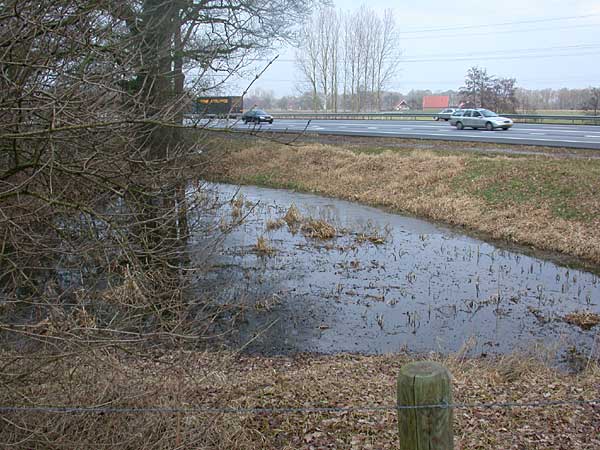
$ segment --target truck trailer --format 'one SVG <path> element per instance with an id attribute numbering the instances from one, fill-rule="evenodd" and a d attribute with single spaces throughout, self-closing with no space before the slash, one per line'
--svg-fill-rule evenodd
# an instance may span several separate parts
<path id="1" fill-rule="evenodd" d="M 198 97 L 194 105 L 194 113 L 206 117 L 211 118 L 215 117 L 222 118 L 235 118 L 243 113 L 243 98 L 240 96 L 212 96 L 210 97 Z"/>

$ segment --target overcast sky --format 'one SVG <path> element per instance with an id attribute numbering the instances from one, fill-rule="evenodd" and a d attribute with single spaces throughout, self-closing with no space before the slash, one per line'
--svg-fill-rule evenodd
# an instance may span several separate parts
<path id="1" fill-rule="evenodd" d="M 430 89 L 434 91 L 459 88 L 469 67 L 476 65 L 486 68 L 490 74 L 502 77 L 515 77 L 518 86 L 528 88 L 548 88 L 600 86 L 600 0 L 461 0 L 457 1 L 425 0 L 410 1 L 370 0 L 367 6 L 380 12 L 387 8 L 393 9 L 399 33 L 402 60 L 397 77 L 390 83 L 389 90 L 406 93 L 412 89 Z M 297 94 L 301 78 L 294 64 L 294 50 L 282 48 L 279 52 L 281 61 L 277 61 L 253 86 L 273 91 L 276 96 Z M 355 10 L 366 2 L 362 0 L 335 0 L 335 6 L 344 10 Z"/>

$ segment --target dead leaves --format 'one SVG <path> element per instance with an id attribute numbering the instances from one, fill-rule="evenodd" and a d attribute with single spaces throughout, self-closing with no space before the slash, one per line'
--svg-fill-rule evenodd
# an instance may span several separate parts
<path id="1" fill-rule="evenodd" d="M 395 379 L 401 366 L 413 359 L 406 355 L 364 356 L 348 354 L 332 356 L 306 355 L 273 358 L 173 351 L 160 366 L 159 359 L 111 358 L 104 368 L 97 367 L 91 372 L 89 362 L 62 360 L 52 367 L 52 378 L 41 373 L 18 387 L 43 404 L 65 404 L 65 390 L 81 377 L 95 404 L 109 403 L 119 407 L 117 399 L 128 398 L 127 407 L 171 406 L 229 408 L 308 408 L 321 407 L 362 408 L 395 405 Z M 196 414 L 185 415 L 178 423 L 177 417 L 135 415 L 116 421 L 107 416 L 96 417 L 78 434 L 71 430 L 71 447 L 86 448 L 85 440 L 94 435 L 96 444 L 132 439 L 130 426 L 133 422 L 142 440 L 132 441 L 132 448 L 169 448 L 169 437 L 179 432 L 188 448 L 197 448 L 197 442 L 203 442 L 203 449 L 251 450 L 256 449 L 356 449 L 398 449 L 397 415 L 393 409 L 369 412 L 355 411 L 219 414 L 210 415 Z M 600 448 L 600 405 L 575 405 L 543 408 L 459 408 L 454 413 L 455 448 L 463 450 L 529 449 L 544 450 L 595 450 Z M 585 372 L 575 375 L 565 374 L 546 366 L 538 360 L 520 355 L 487 360 L 457 358 L 436 358 L 452 372 L 455 403 L 531 402 L 540 400 L 587 399 L 598 397 L 600 390 L 600 367 L 594 364 Z M 82 418 L 75 414 L 51 418 L 62 429 L 75 430 L 82 426 Z M 18 417 L 24 429 L 43 430 L 46 425 L 42 416 L 31 414 Z M 7 427 L 0 428 L 0 443 L 19 436 L 20 430 Z M 8 390 L 4 392 L 3 404 L 19 404 L 22 398 Z M 49 444 L 56 437 L 40 432 Z M 84 404 L 85 399 L 74 397 L 74 402 Z M 177 400 L 173 398 L 173 392 L 179 392 Z"/>

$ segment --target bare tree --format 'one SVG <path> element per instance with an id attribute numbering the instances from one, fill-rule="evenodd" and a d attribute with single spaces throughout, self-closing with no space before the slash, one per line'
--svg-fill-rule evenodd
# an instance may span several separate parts
<path id="1" fill-rule="evenodd" d="M 516 90 L 516 79 L 510 78 L 497 78 L 488 74 L 486 68 L 473 67 L 468 70 L 465 80 L 465 85 L 461 87 L 459 93 L 462 101 L 478 107 L 493 109 L 504 112 L 515 112 L 518 104 Z"/>
<path id="2" fill-rule="evenodd" d="M 309 84 L 312 96 L 312 108 L 315 112 L 318 108 L 319 103 L 319 65 L 318 61 L 319 57 L 319 52 L 318 41 L 313 38 L 313 22 L 308 22 L 302 29 L 299 40 L 302 46 L 302 51 L 297 52 L 297 63 L 302 75 L 307 83 Z"/>
<path id="3" fill-rule="evenodd" d="M 516 93 L 516 79 L 512 78 L 500 78 L 495 80 L 493 87 L 494 109 L 506 113 L 515 113 L 518 105 L 518 101 Z"/>
<path id="4" fill-rule="evenodd" d="M 304 79 L 311 87 L 314 97 L 322 96 L 327 110 L 337 110 L 341 81 L 342 103 L 343 107 L 358 111 L 365 109 L 381 109 L 381 94 L 395 74 L 399 63 L 399 54 L 398 37 L 394 18 L 391 10 L 386 10 L 381 18 L 372 10 L 365 6 L 354 12 L 344 14 L 328 8 L 317 11 L 301 34 L 298 51 L 298 64 Z"/>
<path id="5" fill-rule="evenodd" d="M 479 107 L 492 107 L 490 103 L 493 97 L 493 92 L 494 78 L 488 74 L 486 68 L 480 68 L 475 66 L 468 70 L 465 80 L 465 85 L 460 88 L 460 94 L 463 102 L 473 104 Z"/>
<path id="6" fill-rule="evenodd" d="M 197 2 L 146 0 L 142 2 L 24 1 L 3 2 L 0 33 L 3 69 L 0 78 L 2 89 L 1 159 L 2 201 L 25 200 L 39 205 L 39 211 L 85 212 L 109 225 L 116 226 L 102 211 L 90 198 L 75 199 L 96 187 L 102 190 L 107 202 L 112 195 L 144 202 L 143 211 L 168 206 L 174 209 L 176 200 L 151 200 L 155 194 L 175 190 L 166 181 L 172 174 L 169 169 L 180 171 L 178 163 L 194 149 L 186 144 L 181 135 L 182 109 L 189 92 L 211 90 L 211 84 L 194 82 L 208 72 L 233 73 L 245 64 L 251 51 L 259 51 L 272 39 L 291 39 L 290 27 L 307 13 L 309 1 L 272 0 L 258 5 L 253 1 Z M 9 234 L 25 229 L 16 225 L 19 217 L 28 220 L 29 215 L 18 215 L 3 218 Z M 44 226 L 44 231 L 55 233 L 55 239 L 46 238 L 62 248 L 67 235 L 58 232 L 55 226 Z M 185 84 L 185 66 L 195 69 L 194 79 Z M 145 219 L 143 227 L 161 229 L 164 224 Z M 25 240 L 15 235 L 11 245 L 17 250 Z M 81 182 L 86 187 L 82 190 L 73 187 Z M 16 207 L 2 210 L 10 212 L 21 211 Z M 16 272 L 22 265 L 13 260 Z M 122 232 L 119 239 L 134 234 Z M 31 241 L 44 241 L 41 235 Z"/>
<path id="7" fill-rule="evenodd" d="M 382 33 L 378 41 L 376 54 L 376 84 L 377 110 L 381 112 L 382 93 L 385 89 L 396 73 L 400 62 L 400 53 L 398 45 L 398 36 L 393 11 L 390 9 L 385 9 L 382 21 Z"/>
<path id="8" fill-rule="evenodd" d="M 354 14 L 350 13 L 345 13 L 343 26 L 344 30 L 344 48 L 343 57 L 344 85 L 343 89 L 344 93 L 344 108 L 348 108 L 354 111 L 358 110 L 359 105 L 358 100 L 358 94 L 360 90 L 360 73 L 359 40 L 360 36 L 357 35 L 358 27 L 356 22 L 353 27 L 351 24 L 354 19 Z"/>
<path id="9" fill-rule="evenodd" d="M 595 116 L 599 114 L 600 108 L 600 88 L 596 87 L 592 87 L 588 89 L 589 91 L 589 96 L 587 100 L 582 104 L 581 109 L 590 113 Z"/>
<path id="10" fill-rule="evenodd" d="M 317 98 L 322 95 L 324 105 L 326 110 L 337 110 L 337 105 L 339 37 L 338 31 L 339 21 L 338 14 L 334 8 L 323 8 L 316 11 L 302 30 L 299 41 L 300 48 L 297 52 L 297 64 L 305 80 L 311 87 L 313 94 L 313 110 L 318 105 Z"/>
<path id="11" fill-rule="evenodd" d="M 29 375 L 50 360 L 69 362 L 94 348 L 130 350 L 130 346 L 155 344 L 164 340 L 196 344 L 210 333 L 218 311 L 201 297 L 190 302 L 189 289 L 203 275 L 199 255 L 212 249 L 208 246 L 190 245 L 191 234 L 205 235 L 209 226 L 200 219 L 208 204 L 196 191 L 196 180 L 206 163 L 197 157 L 198 150 L 206 148 L 208 130 L 182 128 L 183 110 L 197 93 L 218 89 L 224 79 L 252 62 L 250 57 L 273 41 L 293 39 L 293 27 L 307 15 L 312 1 L 273 0 L 207 1 L 9 0 L 0 3 L 0 311 L 3 364 L 19 363 L 0 375 L 2 386 L 10 384 L 15 399 L 24 399 L 31 390 Z M 54 436 L 35 431 L 28 416 L 12 432 L 16 445 L 33 438 L 31 447 L 55 447 Z M 70 380 L 62 385 L 67 391 Z"/>

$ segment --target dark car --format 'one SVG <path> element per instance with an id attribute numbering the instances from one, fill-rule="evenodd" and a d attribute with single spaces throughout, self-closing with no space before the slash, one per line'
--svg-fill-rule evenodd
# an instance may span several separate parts
<path id="1" fill-rule="evenodd" d="M 273 117 L 264 111 L 259 109 L 253 109 L 246 112 L 242 115 L 242 121 L 246 124 L 250 122 L 257 123 L 263 122 L 267 122 L 271 124 L 273 123 Z"/>

